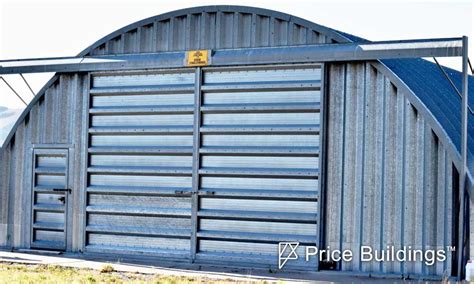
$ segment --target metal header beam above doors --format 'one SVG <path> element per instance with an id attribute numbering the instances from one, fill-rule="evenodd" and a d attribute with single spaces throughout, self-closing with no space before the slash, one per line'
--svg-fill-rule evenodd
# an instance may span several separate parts
<path id="1" fill-rule="evenodd" d="M 428 39 L 358 43 L 329 44 L 293 46 L 231 49 L 202 52 L 209 57 L 201 61 L 201 66 L 233 66 L 240 65 L 325 62 L 372 60 L 397 58 L 436 57 L 445 57 L 462 56 L 463 44 L 463 38 L 448 38 L 444 39 Z M 45 58 L 10 60 L 0 61 L 0 74 L 36 73 L 45 72 L 81 72 L 165 68 L 189 67 L 194 66 L 188 58 L 192 52 L 173 52 L 96 56 Z"/>

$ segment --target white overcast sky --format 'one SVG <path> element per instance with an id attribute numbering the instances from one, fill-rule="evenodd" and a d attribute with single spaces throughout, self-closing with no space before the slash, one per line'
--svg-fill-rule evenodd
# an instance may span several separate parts
<path id="1" fill-rule="evenodd" d="M 69 56 L 74 56 L 100 38 L 126 25 L 148 17 L 183 8 L 206 5 L 240 5 L 260 7 L 285 12 L 333 28 L 373 40 L 451 37 L 466 35 L 470 36 L 470 58 L 474 60 L 474 23 L 473 19 L 474 9 L 473 0 L 451 1 L 410 1 L 406 0 L 390 1 L 330 1 L 286 0 L 192 1 L 122 0 L 44 1 L 0 0 L 0 59 Z M 0 106 L 6 106 L 10 108 L 23 108 L 24 104 L 14 96 L 8 88 L 0 81 Z M 31 100 L 32 96 L 17 74 L 4 76 L 27 101 Z M 51 74 L 25 74 L 36 93 L 52 75 Z M 442 58 L 440 63 L 460 70 L 460 58 Z"/>

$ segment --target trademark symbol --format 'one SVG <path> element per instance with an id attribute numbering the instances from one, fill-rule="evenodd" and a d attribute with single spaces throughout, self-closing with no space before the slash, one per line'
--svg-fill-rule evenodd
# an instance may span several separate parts
<path id="1" fill-rule="evenodd" d="M 456 251 L 456 247 L 454 246 L 447 246 L 447 251 L 450 252 L 455 252 Z"/>

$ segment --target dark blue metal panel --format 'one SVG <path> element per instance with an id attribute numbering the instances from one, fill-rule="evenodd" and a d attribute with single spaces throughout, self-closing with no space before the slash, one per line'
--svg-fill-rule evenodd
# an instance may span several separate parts
<path id="1" fill-rule="evenodd" d="M 380 61 L 384 64 L 400 78 L 426 106 L 443 128 L 459 152 L 461 148 L 461 99 L 457 94 L 436 64 L 432 62 L 419 58 L 413 59 L 386 59 Z M 474 115 L 469 113 L 468 134 L 468 166 L 470 173 L 474 172 Z M 462 73 L 451 68 L 443 67 L 458 89 L 461 91 Z M 343 36 L 354 42 L 371 42 L 363 38 L 338 31 Z M 474 109 L 474 87 L 469 88 L 469 106 Z M 469 76 L 469 85 L 473 86 L 474 82 L 474 76 Z"/>
<path id="2" fill-rule="evenodd" d="M 399 76 L 420 99 L 428 108 L 446 131 L 458 150 L 460 150 L 461 144 L 461 99 L 456 93 L 449 83 L 444 77 L 441 71 L 434 63 L 421 59 L 391 59 L 389 60 L 383 60 L 383 63 Z M 470 114 L 468 130 L 468 141 L 469 161 L 472 167 L 474 163 L 474 115 Z M 462 73 L 455 70 L 446 68 L 445 69 L 459 90 L 461 87 Z M 474 88 L 469 88 L 470 99 L 469 103 L 471 107 L 474 106 Z M 474 77 L 470 76 L 469 83 L 474 85 Z"/>

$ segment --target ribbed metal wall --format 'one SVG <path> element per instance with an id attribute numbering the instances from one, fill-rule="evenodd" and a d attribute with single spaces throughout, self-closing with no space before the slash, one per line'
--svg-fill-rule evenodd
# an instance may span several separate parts
<path id="1" fill-rule="evenodd" d="M 197 10 L 196 13 L 181 15 L 175 17 L 145 21 L 140 27 L 127 30 L 93 49 L 89 54 L 94 55 L 171 51 L 199 49 L 220 49 L 246 47 L 258 47 L 326 43 L 330 43 L 333 35 L 311 29 L 306 26 L 307 22 L 297 18 L 291 19 L 286 15 L 266 15 L 249 12 L 237 12 L 223 9 L 212 12 L 201 12 Z"/>
<path id="2" fill-rule="evenodd" d="M 42 97 L 38 99 L 18 128 L 13 139 L 2 151 L 2 160 L 0 189 L 2 194 L 1 205 L 1 216 L 2 230 L 0 230 L 0 246 L 7 246 L 19 248 L 29 247 L 32 223 L 32 207 L 33 203 L 32 196 L 33 147 L 38 148 L 49 147 L 74 148 L 78 150 L 69 153 L 71 161 L 68 174 L 73 173 L 69 183 L 74 190 L 70 196 L 73 220 L 66 229 L 71 236 L 66 249 L 77 251 L 81 241 L 78 237 L 78 223 L 82 200 L 80 188 L 84 179 L 81 175 L 81 167 L 83 156 L 79 150 L 86 139 L 82 134 L 83 124 L 82 112 L 84 95 L 88 92 L 87 76 L 74 74 L 58 76 L 56 83 L 50 86 Z M 45 186 L 53 187 L 54 183 Z"/>
<path id="3" fill-rule="evenodd" d="M 361 245 L 369 245 L 374 249 L 385 249 L 388 245 L 398 249 L 404 246 L 409 246 L 414 249 L 447 249 L 447 246 L 455 246 L 453 226 L 453 162 L 429 125 L 417 110 L 386 76 L 369 63 L 353 63 L 349 64 L 331 64 L 328 68 L 327 148 L 326 193 L 326 244 L 332 248 L 349 249 L 358 252 Z M 341 270 L 415 275 L 451 275 L 451 252 L 446 261 L 429 267 L 421 262 L 360 262 L 358 253 L 353 263 L 341 263 Z"/>
<path id="4" fill-rule="evenodd" d="M 231 234 L 228 230 L 238 230 L 238 238 L 248 233 L 252 221 L 270 230 L 258 238 L 274 241 L 269 220 L 262 225 L 260 220 L 231 220 L 223 215 L 217 218 L 202 217 L 199 222 L 192 223 L 192 199 L 198 195 L 186 196 L 196 183 L 191 177 L 192 136 L 196 131 L 189 122 L 189 114 L 194 113 L 193 85 L 180 84 L 175 91 L 173 85 L 156 90 L 142 80 L 140 88 L 122 86 L 135 81 L 136 77 L 121 77 L 112 89 L 103 85 L 108 74 L 100 74 L 91 89 L 88 75 L 59 75 L 41 92 L 16 130 L 12 140 L 0 152 L 0 247 L 26 248 L 30 246 L 32 191 L 32 144 L 66 148 L 70 153 L 71 217 L 67 230 L 67 251 L 82 251 L 87 244 L 90 250 L 118 244 L 133 247 L 141 244 L 122 236 L 130 233 L 132 222 L 151 225 L 155 229 L 144 234 L 155 236 L 159 241 L 149 242 L 148 247 L 152 253 L 178 248 L 186 256 L 190 234 L 196 233 L 200 242 L 197 257 L 206 258 L 206 254 L 240 256 L 228 258 L 230 265 L 239 259 L 250 263 L 252 252 L 244 251 L 233 243 L 234 252 L 224 251 L 222 247 Z M 361 64 L 331 65 L 329 73 L 327 143 L 326 187 L 325 243 L 333 247 L 356 248 L 359 244 L 386 245 L 443 246 L 451 243 L 455 234 L 451 217 L 456 208 L 452 206 L 453 174 L 452 158 L 430 129 L 431 122 L 426 108 L 418 111 L 410 102 L 414 96 L 403 93 L 399 82 L 390 82 L 377 65 Z M 191 9 L 147 19 L 111 34 L 80 54 L 93 55 L 183 50 L 195 48 L 230 48 L 342 42 L 348 41 L 336 32 L 292 16 L 254 8 L 222 6 Z M 230 195 L 234 188 L 223 187 L 224 177 L 215 174 L 224 165 L 236 166 L 232 159 L 235 153 L 225 153 L 224 159 L 213 157 L 222 153 L 206 153 L 206 147 L 221 147 L 220 141 L 227 135 L 234 136 L 229 142 L 232 147 L 251 146 L 300 147 L 305 157 L 297 157 L 297 164 L 308 165 L 315 159 L 304 147 L 317 145 L 314 133 L 298 134 L 299 142 L 288 137 L 256 134 L 249 140 L 237 133 L 202 133 L 201 153 L 205 167 L 201 167 L 202 178 L 199 184 L 204 189 L 201 197 L 206 210 L 218 210 L 217 197 L 207 196 L 207 192 L 223 192 Z M 275 194 L 295 199 L 294 206 L 311 198 L 312 174 L 296 178 L 301 201 L 280 182 L 272 193 L 256 176 L 249 185 L 227 176 L 229 183 L 239 182 L 239 194 L 261 191 L 275 200 Z M 342 270 L 402 274 L 449 274 L 450 262 L 429 267 L 412 264 L 356 264 L 342 263 Z M 266 98 L 280 104 L 277 96 L 264 96 L 248 89 L 224 104 L 233 105 Z M 153 166 L 166 164 L 163 169 L 148 168 L 133 181 L 126 174 L 109 170 L 118 163 L 125 163 L 128 170 L 142 171 L 144 166 L 139 161 Z M 140 113 L 130 112 L 113 127 L 105 117 L 124 105 L 140 108 Z M 124 201 L 123 192 L 106 186 L 113 181 L 119 186 L 133 185 L 144 197 Z M 207 83 L 203 80 L 202 109 L 205 116 L 205 105 L 223 101 L 216 91 L 206 92 Z M 212 123 L 229 123 L 228 117 L 210 112 L 203 122 L 212 124 L 201 128 L 213 128 Z M 149 121 L 169 126 L 174 132 L 150 130 Z M 134 211 L 110 213 L 114 209 L 119 210 L 123 201 L 135 206 Z M 304 236 L 314 225 L 313 221 L 295 226 Z M 307 103 L 306 91 L 299 90 L 293 102 Z M 151 209 L 150 215 L 140 209 L 148 201 L 161 205 Z M 169 151 L 145 153 L 148 146 L 158 146 L 162 148 L 170 147 Z M 221 196 L 233 206 L 248 205 L 228 196 Z M 280 157 L 269 164 L 259 159 L 259 165 L 281 167 Z M 153 116 L 151 120 L 136 120 L 134 116 L 144 112 Z M 147 186 L 161 192 L 163 196 L 147 196 Z M 112 226 L 121 240 L 102 233 Z M 115 216 L 136 214 L 144 216 L 128 218 L 125 224 Z M 262 210 L 278 207 L 262 198 Z M 166 105 L 167 110 L 149 108 L 149 104 Z M 171 243 L 161 242 L 160 235 L 172 236 Z M 145 130 L 134 134 L 129 131 L 133 127 Z M 170 219 L 177 224 L 175 231 L 169 227 Z M 151 80 L 163 80 L 163 76 L 156 74 Z M 107 93 L 124 92 L 122 97 Z M 164 226 L 164 232 L 156 231 L 157 226 Z M 142 160 L 143 153 L 154 158 Z M 150 175 L 162 177 L 158 183 Z M 305 168 L 306 173 L 314 172 L 314 168 Z M 134 99 L 127 98 L 126 88 Z M 267 121 L 279 117 L 268 115 Z M 87 167 L 88 152 L 92 157 Z M 115 159 L 107 159 L 110 155 L 119 156 Z M 306 118 L 314 118 L 311 114 L 305 113 Z M 251 203 L 261 197 L 251 197 Z M 148 243 L 150 237 L 140 239 Z M 129 230 L 124 235 L 119 230 Z M 89 122 L 89 106 L 92 116 Z M 306 211 L 308 216 L 316 212 Z"/>

